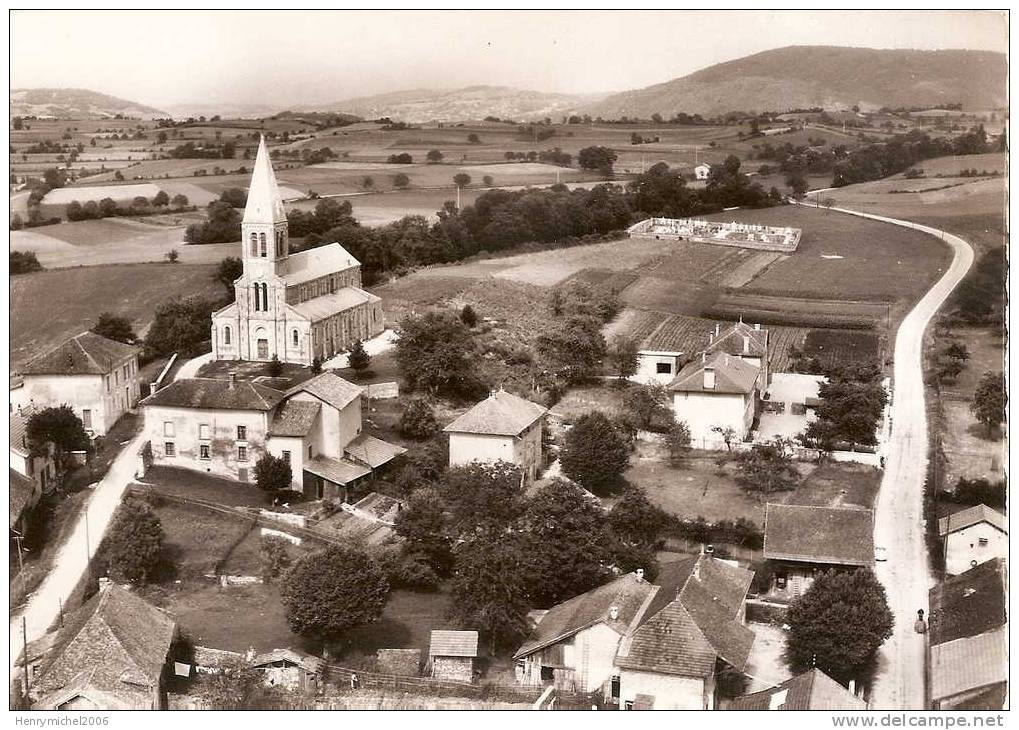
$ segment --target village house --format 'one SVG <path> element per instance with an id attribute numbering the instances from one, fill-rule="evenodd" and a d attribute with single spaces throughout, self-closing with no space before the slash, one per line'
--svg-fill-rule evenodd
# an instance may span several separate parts
<path id="1" fill-rule="evenodd" d="M 939 520 L 939 533 L 943 542 L 945 568 L 947 575 L 957 575 L 989 560 L 997 558 L 1006 558 L 1008 554 L 1008 528 L 1005 516 L 985 505 L 981 504 L 958 511 Z"/>
<path id="2" fill-rule="evenodd" d="M 102 579 L 99 592 L 79 609 L 64 618 L 63 625 L 52 633 L 29 646 L 30 696 L 33 710 L 154 710 L 166 708 L 165 681 L 171 670 L 171 650 L 177 638 L 177 626 L 172 616 L 128 590 Z"/>
<path id="3" fill-rule="evenodd" d="M 304 492 L 310 499 L 347 499 L 347 488 L 405 450 L 362 432 L 361 407 L 361 388 L 328 371 L 285 392 L 231 376 L 227 379 L 199 378 L 177 380 L 141 401 L 154 464 L 203 471 L 243 482 L 252 481 L 254 464 L 267 453 L 288 461 L 293 474 L 292 489 Z"/>
<path id="4" fill-rule="evenodd" d="M 722 352 L 709 354 L 705 351 L 700 358 L 688 364 L 666 388 L 672 399 L 673 412 L 677 421 L 687 423 L 693 448 L 717 448 L 725 439 L 725 434 L 729 433 L 734 441 L 744 441 L 751 431 L 756 416 L 763 386 L 762 370 L 739 357 Z"/>
<path id="5" fill-rule="evenodd" d="M 745 626 L 745 598 L 753 574 L 707 553 L 663 565 L 654 583 L 644 580 L 642 571 L 626 575 L 550 609 L 540 619 L 525 644 L 515 653 L 517 681 L 526 685 L 553 685 L 566 691 L 601 692 L 606 700 L 617 704 L 623 709 L 715 709 L 715 677 L 724 666 L 743 671 L 755 634 Z"/>
<path id="6" fill-rule="evenodd" d="M 768 689 L 734 698 L 724 709 L 739 711 L 859 711 L 868 709 L 867 702 L 853 693 L 820 670 L 815 668 L 798 675 Z"/>
<path id="7" fill-rule="evenodd" d="M 444 431 L 449 434 L 449 463 L 451 467 L 467 465 L 473 462 L 489 464 L 501 461 L 516 465 L 522 470 L 525 480 L 531 481 L 537 478 L 542 466 L 542 427 L 548 409 L 501 389 L 496 391 L 445 427 Z"/>
<path id="8" fill-rule="evenodd" d="M 323 361 L 349 349 L 355 341 L 372 338 L 385 330 L 380 298 L 362 289 L 360 263 L 336 242 L 291 255 L 286 212 L 263 137 L 258 148 L 242 222 L 241 254 L 243 273 L 235 283 L 235 301 L 212 314 L 211 340 L 214 360 L 270 361 L 275 356 L 281 361 L 309 365 L 316 359 Z"/>
<path id="9" fill-rule="evenodd" d="M 103 436 L 123 414 L 134 407 L 139 398 L 138 348 L 103 337 L 92 332 L 84 332 L 69 339 L 54 349 L 31 360 L 21 368 L 22 382 L 20 400 L 24 406 L 42 408 L 68 405 L 81 420 L 87 432 L 92 436 Z"/>
<path id="10" fill-rule="evenodd" d="M 958 575 L 950 577 L 929 592 L 929 693 L 932 710 L 1001 710 L 1007 701 L 1008 689 L 1008 625 L 1006 609 L 1006 591 L 1007 573 L 1005 559 L 997 558 L 982 563 Z"/>
<path id="11" fill-rule="evenodd" d="M 449 630 L 433 630 L 430 635 L 429 656 L 430 673 L 432 677 L 439 679 L 466 682 L 474 681 L 475 662 L 478 654 L 479 635 L 477 631 Z"/>
<path id="12" fill-rule="evenodd" d="M 316 694 L 319 690 L 325 662 L 320 658 L 290 649 L 278 649 L 251 657 L 248 665 L 262 675 L 264 684 L 268 687 L 277 687 L 306 694 Z"/>
<path id="13" fill-rule="evenodd" d="M 27 424 L 32 412 L 20 408 L 9 417 L 10 460 L 9 465 L 10 499 L 10 529 L 21 535 L 25 534 L 25 518 L 44 496 L 52 493 L 57 486 L 57 466 L 55 456 L 56 449 L 52 443 L 46 443 L 44 453 L 33 453 L 27 439 Z"/>
<path id="14" fill-rule="evenodd" d="M 761 370 L 760 391 L 764 394 L 771 382 L 769 344 L 769 330 L 761 328 L 760 324 L 749 325 L 741 320 L 722 330 L 718 323 L 710 336 L 705 351 L 709 356 L 716 353 L 723 353 L 737 357 Z"/>
<path id="15" fill-rule="evenodd" d="M 865 508 L 807 506 L 770 503 L 766 505 L 763 556 L 770 564 L 774 577 L 769 596 L 783 600 L 791 600 L 803 594 L 810 586 L 817 574 L 829 570 L 850 570 L 874 565 L 873 529 L 874 521 L 873 511 Z"/>

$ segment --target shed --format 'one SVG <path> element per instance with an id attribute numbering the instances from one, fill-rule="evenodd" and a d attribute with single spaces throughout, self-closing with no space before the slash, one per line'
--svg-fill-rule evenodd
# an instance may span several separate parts
<path id="1" fill-rule="evenodd" d="M 473 681 L 475 660 L 477 656 L 479 635 L 477 631 L 433 630 L 431 634 L 429 652 L 429 663 L 431 667 L 431 676 L 440 679 L 468 682 Z"/>

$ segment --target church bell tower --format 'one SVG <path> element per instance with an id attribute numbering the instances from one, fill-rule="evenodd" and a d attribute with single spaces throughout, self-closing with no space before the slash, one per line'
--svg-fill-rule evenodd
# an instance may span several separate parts
<path id="1" fill-rule="evenodd" d="M 288 246 L 288 231 L 286 214 L 264 138 L 260 139 L 242 221 L 242 257 L 246 281 L 263 280 L 287 274 Z"/>

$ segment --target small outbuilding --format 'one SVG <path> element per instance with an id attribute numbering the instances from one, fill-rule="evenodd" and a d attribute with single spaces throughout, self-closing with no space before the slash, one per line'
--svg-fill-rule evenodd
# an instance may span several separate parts
<path id="1" fill-rule="evenodd" d="M 943 540 L 946 574 L 957 575 L 990 560 L 997 558 L 1008 558 L 1008 528 L 1004 515 L 983 504 L 979 504 L 953 513 L 939 520 L 939 534 Z"/>
<path id="2" fill-rule="evenodd" d="M 278 649 L 253 657 L 250 666 L 262 674 L 264 683 L 268 686 L 279 686 L 289 690 L 294 690 L 309 694 L 313 694 L 317 692 L 324 665 L 323 659 L 289 649 Z"/>
<path id="3" fill-rule="evenodd" d="M 432 630 L 429 651 L 429 661 L 432 677 L 439 679 L 470 682 L 474 679 L 475 662 L 478 654 L 479 635 L 477 631 L 443 630 Z"/>

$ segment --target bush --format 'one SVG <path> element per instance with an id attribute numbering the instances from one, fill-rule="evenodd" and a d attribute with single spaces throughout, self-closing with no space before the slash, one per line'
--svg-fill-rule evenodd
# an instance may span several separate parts
<path id="1" fill-rule="evenodd" d="M 164 535 L 160 521 L 149 505 L 139 499 L 127 499 L 119 507 L 107 534 L 100 546 L 96 559 L 105 564 L 108 575 L 114 580 L 120 582 L 145 582 L 157 566 L 161 558 Z"/>
<path id="2" fill-rule="evenodd" d="M 293 476 L 290 464 L 282 458 L 266 453 L 255 464 L 255 477 L 258 488 L 266 492 L 273 493 L 289 489 Z"/>
<path id="3" fill-rule="evenodd" d="M 261 568 L 262 579 L 267 583 L 278 579 L 290 567 L 292 560 L 289 550 L 290 545 L 288 541 L 280 537 L 269 535 L 262 537 L 260 548 Z"/>
<path id="4" fill-rule="evenodd" d="M 429 401 L 422 397 L 415 397 L 407 401 L 402 412 L 399 427 L 400 433 L 405 436 L 417 440 L 422 440 L 430 437 L 439 431 L 439 425 L 435 417 L 433 409 Z"/>
<path id="5" fill-rule="evenodd" d="M 31 251 L 10 251 L 10 274 L 14 275 L 35 272 L 43 269 L 36 256 L 35 252 Z"/>

